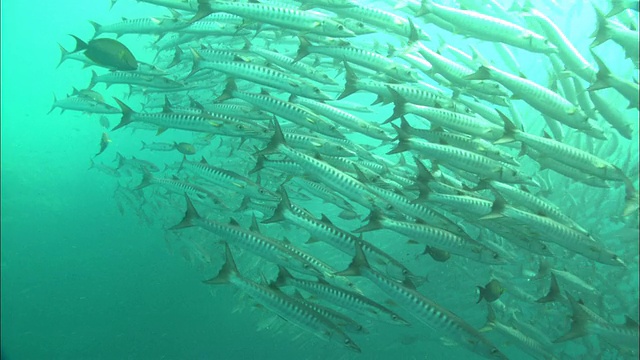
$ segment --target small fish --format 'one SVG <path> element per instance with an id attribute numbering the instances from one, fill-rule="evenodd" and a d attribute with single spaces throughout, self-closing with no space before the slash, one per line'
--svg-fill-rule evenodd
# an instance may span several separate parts
<path id="1" fill-rule="evenodd" d="M 434 260 L 438 262 L 446 262 L 452 256 L 449 252 L 426 245 L 425 249 L 423 253 L 424 254 L 429 254 L 432 258 Z"/>
<path id="2" fill-rule="evenodd" d="M 182 142 L 180 143 L 174 143 L 174 145 L 175 149 L 185 155 L 191 155 L 195 154 L 197 150 L 196 150 L 195 146 L 189 143 Z"/>
<path id="3" fill-rule="evenodd" d="M 94 39 L 87 43 L 72 34 L 77 43 L 74 52 L 84 51 L 84 55 L 98 65 L 112 69 L 126 71 L 138 69 L 138 63 L 135 57 L 127 47 L 118 41 L 106 38 Z"/>
<path id="4" fill-rule="evenodd" d="M 501 283 L 497 279 L 493 279 L 484 286 L 486 287 L 477 286 L 479 293 L 479 297 L 477 303 L 480 303 L 483 298 L 488 302 L 492 302 L 496 300 L 503 294 L 505 290 Z"/>
<path id="5" fill-rule="evenodd" d="M 108 129 L 109 127 L 110 129 L 110 124 L 109 119 L 105 116 L 104 115 L 100 117 L 99 121 L 101 126 Z"/>
<path id="6" fill-rule="evenodd" d="M 107 147 L 110 142 L 112 142 L 112 140 L 111 140 L 106 132 L 103 132 L 101 139 L 100 146 L 100 151 L 93 157 L 100 155 Z"/>

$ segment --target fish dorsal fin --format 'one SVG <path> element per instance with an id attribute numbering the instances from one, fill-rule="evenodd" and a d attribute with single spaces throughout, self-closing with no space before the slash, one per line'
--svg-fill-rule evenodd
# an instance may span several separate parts
<path id="1" fill-rule="evenodd" d="M 332 222 L 325 214 L 321 214 L 321 221 L 326 224 L 333 226 L 335 226 Z"/>
<path id="2" fill-rule="evenodd" d="M 200 163 L 207 165 L 209 165 L 209 164 L 205 157 L 203 155 L 200 161 Z"/>
<path id="3" fill-rule="evenodd" d="M 230 218 L 229 221 L 229 225 L 236 226 L 240 226 L 240 225 L 237 220 L 233 219 L 235 218 Z"/>
<path id="4" fill-rule="evenodd" d="M 635 328 L 636 330 L 639 326 L 638 322 L 637 322 L 629 317 L 625 315 L 625 326 L 631 328 Z"/>
<path id="5" fill-rule="evenodd" d="M 260 229 L 254 212 L 252 215 L 252 222 L 250 227 L 249 228 L 251 231 L 259 233 L 260 231 Z"/>
<path id="6" fill-rule="evenodd" d="M 290 240 L 286 237 L 283 237 L 282 242 L 282 243 L 287 244 L 291 244 Z"/>

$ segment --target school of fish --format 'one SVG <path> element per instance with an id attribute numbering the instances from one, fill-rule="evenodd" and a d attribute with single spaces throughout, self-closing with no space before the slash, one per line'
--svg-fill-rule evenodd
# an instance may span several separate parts
<path id="1" fill-rule="evenodd" d="M 76 83 L 70 96 L 54 100 L 53 108 L 79 111 L 100 117 L 99 146 L 90 166 L 114 178 L 114 200 L 122 215 L 132 212 L 149 225 L 163 227 L 169 249 L 185 257 L 215 294 L 222 284 L 237 289 L 237 309 L 250 309 L 281 346 L 312 346 L 308 358 L 406 358 L 447 359 L 459 357 L 494 359 L 630 359 L 638 357 L 638 2 L 623 0 L 603 2 L 510 1 L 432 0 L 377 1 L 331 0 L 226 1 L 206 0 L 142 0 L 157 8 L 158 16 L 94 25 L 95 35 L 88 42 L 75 36 L 74 51 L 61 46 L 61 63 L 79 62 L 90 80 L 87 89 Z M 131 155 L 112 151 L 115 143 L 143 146 Z M 577 13 L 590 14 L 595 21 L 586 24 Z M 148 52 L 129 50 L 143 41 Z M 112 1 L 112 7 L 126 6 L 126 0 Z"/>

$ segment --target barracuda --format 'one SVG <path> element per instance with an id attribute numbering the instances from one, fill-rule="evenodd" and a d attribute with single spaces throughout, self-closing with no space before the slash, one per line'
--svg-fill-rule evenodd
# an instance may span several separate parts
<path id="1" fill-rule="evenodd" d="M 498 214 L 515 220 L 526 225 L 528 229 L 536 233 L 539 240 L 546 242 L 552 242 L 565 248 L 566 249 L 603 264 L 615 266 L 626 266 L 623 260 L 618 256 L 606 248 L 601 242 L 597 241 L 590 235 L 581 231 L 575 230 L 569 227 L 544 216 L 540 216 L 505 205 L 503 201 L 497 200 L 492 204 L 492 212 L 482 218 L 493 218 Z"/>
<path id="2" fill-rule="evenodd" d="M 201 67 L 197 65 L 199 55 L 194 53 L 194 69 L 211 69 L 222 72 L 233 78 L 238 78 L 266 86 L 286 91 L 298 95 L 323 100 L 327 100 L 332 99 L 317 87 L 303 82 L 290 76 L 284 72 L 265 66 L 239 61 L 210 61 Z"/>
<path id="3" fill-rule="evenodd" d="M 548 38 L 558 49 L 558 54 L 568 69 L 576 73 L 587 82 L 591 82 L 595 79 L 596 70 L 580 53 L 556 24 L 544 14 L 533 7 L 529 7 L 524 9 L 525 20 L 532 20 L 541 27 Z"/>
<path id="4" fill-rule="evenodd" d="M 292 58 L 283 54 L 257 47 L 250 47 L 248 50 L 262 57 L 272 63 L 282 68 L 312 80 L 314 80 L 324 84 L 333 85 L 337 85 L 337 82 L 331 78 L 325 73 L 318 70 L 312 66 L 299 61 L 296 61 Z"/>
<path id="5" fill-rule="evenodd" d="M 279 287 L 284 286 L 292 286 L 310 293 L 316 295 L 317 298 L 322 299 L 332 304 L 361 314 L 377 320 L 396 325 L 410 325 L 409 323 L 390 310 L 362 295 L 355 292 L 342 289 L 321 281 L 312 281 L 299 279 L 294 277 L 283 267 L 279 267 L 278 277 L 274 284 Z"/>
<path id="6" fill-rule="evenodd" d="M 375 260 L 374 263 L 379 266 L 384 266 L 389 275 L 396 279 L 401 279 L 408 278 L 417 283 L 423 283 L 425 279 L 412 274 L 402 263 L 368 242 L 336 227 L 324 214 L 321 220 L 318 220 L 307 212 L 290 202 L 285 190 L 282 186 L 280 190 L 281 201 L 271 217 L 263 221 L 263 223 L 271 223 L 285 220 L 308 231 L 310 236 L 308 243 L 320 241 L 324 242 L 349 255 L 353 255 L 353 249 L 356 243 L 360 242 L 363 249 L 369 257 Z"/>
<path id="7" fill-rule="evenodd" d="M 151 113 L 139 113 L 135 112 L 125 104 L 119 100 L 114 98 L 122 110 L 122 114 L 121 122 L 112 129 L 113 131 L 132 123 L 137 122 L 152 124 L 158 126 L 158 134 L 169 128 L 216 134 L 222 134 L 230 136 L 258 136 L 264 132 L 264 128 L 255 126 L 249 123 L 242 123 L 230 118 L 214 117 L 204 114 L 199 116 L 169 112 Z"/>
<path id="8" fill-rule="evenodd" d="M 237 98 L 245 101 L 261 109 L 265 110 L 299 125 L 310 129 L 316 132 L 335 138 L 344 138 L 344 135 L 332 124 L 326 121 L 317 115 L 301 107 L 286 101 L 284 101 L 264 93 L 260 94 L 245 92 L 236 90 L 236 86 L 233 81 L 229 81 L 223 93 L 217 100 L 220 101 L 232 98 Z"/>
<path id="9" fill-rule="evenodd" d="M 546 360 L 558 360 L 555 356 L 549 352 L 543 344 L 519 331 L 519 330 L 511 326 L 507 326 L 498 321 L 492 306 L 488 304 L 488 311 L 487 320 L 484 326 L 479 331 L 484 332 L 494 330 L 496 330 L 510 339 L 521 349 L 535 358 L 539 358 L 541 357 Z"/>
<path id="10" fill-rule="evenodd" d="M 599 177 L 604 180 L 624 181 L 626 177 L 621 169 L 596 156 L 584 151 L 571 146 L 546 137 L 540 137 L 518 130 L 508 118 L 500 112 L 499 113 L 505 124 L 504 137 L 496 142 L 502 143 L 515 140 L 521 142 L 543 154 L 567 165 L 581 170 L 588 174 Z"/>
<path id="11" fill-rule="evenodd" d="M 348 7 L 339 7 L 325 6 L 324 8 L 336 13 L 341 16 L 349 18 L 359 19 L 365 22 L 403 37 L 409 37 L 414 26 L 411 20 L 373 6 L 365 6 L 358 4 L 359 5 Z M 428 41 L 430 39 L 429 35 L 420 28 L 416 28 L 420 39 Z"/>
<path id="12" fill-rule="evenodd" d="M 189 22 L 195 22 L 215 12 L 224 12 L 240 16 L 247 19 L 270 24 L 293 30 L 306 31 L 327 36 L 340 37 L 350 37 L 356 35 L 343 25 L 326 14 L 313 11 L 303 10 L 258 3 L 242 3 L 226 1 L 204 0 L 200 0 L 197 13 Z"/>
<path id="13" fill-rule="evenodd" d="M 188 195 L 185 195 L 187 207 L 183 220 L 179 223 L 170 229 L 175 230 L 195 226 L 200 227 L 250 252 L 266 260 L 295 270 L 304 274 L 322 277 L 321 273 L 313 267 L 310 263 L 293 252 L 279 241 L 251 231 L 241 228 L 233 218 L 229 224 L 225 224 L 204 218 L 199 215 Z"/>
<path id="14" fill-rule="evenodd" d="M 276 194 L 250 179 L 239 174 L 233 171 L 209 165 L 204 156 L 200 162 L 188 161 L 184 155 L 179 170 L 185 169 L 192 173 L 200 176 L 206 180 L 214 183 L 227 189 L 256 199 L 270 201 L 276 201 L 280 199 Z"/>
<path id="15" fill-rule="evenodd" d="M 302 105 L 340 125 L 362 134 L 366 135 L 372 138 L 382 140 L 391 140 L 391 138 L 386 131 L 376 125 L 362 119 L 352 114 L 329 105 L 310 99 L 301 98 L 293 95 L 289 98 L 290 102 L 297 104 Z"/>
<path id="16" fill-rule="evenodd" d="M 496 41 L 515 46 L 529 51 L 543 53 L 549 53 L 558 52 L 557 48 L 541 35 L 508 21 L 476 12 L 467 10 L 462 10 L 434 3 L 430 0 L 422 0 L 422 5 L 420 10 L 417 14 L 418 16 L 431 13 L 454 25 L 456 29 L 476 38 L 495 42 Z"/>
<path id="17" fill-rule="evenodd" d="M 321 182 L 347 198 L 367 208 L 374 206 L 380 206 L 385 207 L 384 202 L 372 195 L 365 184 L 363 184 L 352 177 L 327 164 L 327 163 L 293 149 L 286 145 L 279 123 L 275 120 L 276 131 L 271 141 L 261 153 L 266 154 L 277 152 L 284 154 L 292 160 L 298 162 L 308 175 Z"/>
<path id="18" fill-rule="evenodd" d="M 146 75 L 128 71 L 117 71 L 99 75 L 94 71 L 92 71 L 92 76 L 88 88 L 90 89 L 99 82 L 107 84 L 108 87 L 114 84 L 135 85 L 158 89 L 166 89 L 177 90 L 185 86 L 185 84 L 181 82 L 172 80 L 166 77 L 154 75 Z"/>
<path id="19" fill-rule="evenodd" d="M 163 34 L 168 32 L 177 31 L 186 27 L 189 25 L 187 21 L 174 16 L 173 18 L 156 18 L 152 17 L 148 18 L 130 19 L 125 19 L 120 22 L 107 25 L 101 25 L 96 22 L 90 21 L 95 30 L 95 36 L 105 33 L 115 33 L 119 37 L 125 34 Z"/>
<path id="20" fill-rule="evenodd" d="M 353 231 L 355 232 L 366 232 L 381 229 L 387 229 L 404 235 L 426 245 L 430 246 L 467 258 L 484 263 L 496 265 L 503 265 L 507 263 L 499 254 L 479 243 L 472 240 L 468 237 L 464 238 L 443 229 L 422 223 L 413 223 L 394 220 L 386 217 L 377 211 L 372 211 L 368 218 L 369 223 Z"/>
<path id="21" fill-rule="evenodd" d="M 393 125 L 398 133 L 398 138 L 399 142 L 395 148 L 388 152 L 388 154 L 393 154 L 410 150 L 416 153 L 438 161 L 442 164 L 454 167 L 482 177 L 509 183 L 520 183 L 538 186 L 534 179 L 529 176 L 524 174 L 518 169 L 509 165 L 475 153 L 448 145 L 434 144 L 415 137 L 407 129 L 408 124 L 404 122 L 405 130 Z"/>
<path id="22" fill-rule="evenodd" d="M 450 82 L 463 88 L 468 88 L 472 90 L 478 90 L 490 95 L 504 96 L 508 93 L 501 84 L 493 80 L 487 79 L 465 79 L 466 76 L 473 74 L 473 70 L 461 64 L 455 62 L 430 49 L 420 42 L 417 42 L 418 53 L 433 66 L 433 72 L 440 74 Z"/>
<path id="23" fill-rule="evenodd" d="M 354 276 L 359 275 L 365 277 L 375 284 L 409 312 L 417 319 L 430 327 L 440 335 L 445 334 L 459 345 L 472 352 L 485 358 L 507 360 L 505 356 L 478 331 L 458 316 L 424 296 L 416 290 L 390 279 L 371 268 L 360 245 L 356 245 L 356 254 L 348 268 L 339 275 Z"/>
<path id="24" fill-rule="evenodd" d="M 300 45 L 296 59 L 299 60 L 312 53 L 325 55 L 341 61 L 346 61 L 387 75 L 399 81 L 412 82 L 416 82 L 419 78 L 417 72 L 410 67 L 379 54 L 375 52 L 352 46 L 347 44 L 342 46 L 316 46 L 312 45 L 304 37 L 300 37 Z"/>
<path id="25" fill-rule="evenodd" d="M 386 123 L 410 113 L 425 119 L 433 125 L 449 129 L 473 136 L 477 136 L 489 140 L 498 140 L 503 134 L 504 130 L 499 126 L 477 116 L 468 115 L 440 108 L 424 106 L 409 103 L 397 96 L 394 101 L 395 106 L 392 115 L 384 122 Z"/>
<path id="26" fill-rule="evenodd" d="M 205 281 L 203 283 L 214 285 L 230 283 L 256 300 L 262 305 L 298 327 L 315 335 L 324 340 L 333 342 L 352 351 L 361 352 L 360 348 L 345 334 L 334 324 L 325 317 L 307 305 L 303 305 L 298 301 L 290 298 L 280 291 L 275 287 L 258 284 L 245 278 L 240 275 L 228 245 L 225 241 L 225 248 L 226 262 L 216 277 Z"/>

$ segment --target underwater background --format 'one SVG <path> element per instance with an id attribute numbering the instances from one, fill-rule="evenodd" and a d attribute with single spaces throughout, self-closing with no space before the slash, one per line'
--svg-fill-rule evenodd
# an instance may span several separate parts
<path id="1" fill-rule="evenodd" d="M 167 243 L 167 228 L 179 222 L 185 209 L 183 201 L 170 214 L 173 222 L 144 221 L 133 211 L 120 212 L 114 196 L 117 180 L 89 168 L 91 158 L 97 151 L 102 128 L 97 119 L 101 116 L 68 111 L 61 115 L 58 109 L 49 114 L 54 94 L 60 99 L 71 92 L 71 86 L 82 88 L 90 82 L 91 70 L 69 60 L 56 68 L 60 59 L 59 42 L 66 48 L 74 47 L 69 33 L 88 40 L 94 33 L 88 19 L 104 24 L 118 22 L 122 16 L 131 18 L 169 14 L 163 7 L 126 0 L 119 0 L 110 11 L 110 1 L 2 1 L 2 194 L 1 331 L 2 360 L 31 359 L 393 359 L 458 359 L 474 357 L 469 353 L 441 343 L 431 334 L 423 339 L 417 333 L 380 324 L 386 329 L 357 339 L 363 354 L 351 354 L 295 329 L 257 329 L 261 319 L 270 317 L 246 304 L 250 301 L 230 286 L 212 288 L 201 281 L 216 274 L 221 264 L 222 252 L 213 266 L 200 270 Z M 631 305 L 638 302 L 637 220 L 610 220 L 622 211 L 619 199 L 624 196 L 624 188 L 604 190 L 581 186 L 570 186 L 558 179 L 557 187 L 571 190 L 577 204 L 562 203 L 562 209 L 580 220 L 581 224 L 608 236 L 603 240 L 624 253 L 628 268 L 620 287 Z M 482 280 L 460 278 L 461 274 L 428 265 L 419 272 L 429 274 L 430 296 L 444 306 L 450 305 L 475 327 L 482 327 L 486 311 L 484 304 L 462 310 L 460 303 L 475 305 L 475 288 Z M 546 0 L 539 5 L 563 30 L 580 50 L 588 49 L 595 21 L 589 2 L 561 6 L 565 13 L 551 13 Z M 191 140 L 191 136 L 167 132 L 160 136 L 122 130 L 110 134 L 112 143 L 99 159 L 107 164 L 119 152 L 128 156 L 140 154 L 140 141 Z M 608 160 L 624 157 L 637 164 L 626 167 L 638 171 L 638 110 L 624 110 L 634 127 L 632 139 L 619 139 Z M 608 43 L 599 52 L 616 74 L 628 79 L 639 75 L 617 46 Z M 545 84 L 547 75 L 539 56 L 528 57 L 526 52 L 515 52 L 529 79 Z M 141 61 L 153 62 L 154 53 L 146 47 L 152 36 L 125 35 L 121 39 Z M 179 161 L 183 155 L 146 152 L 144 158 L 162 166 Z M 581 345 L 567 344 L 564 351 L 574 358 L 592 358 Z M 127 88 L 115 85 L 103 94 L 122 98 Z M 587 198 L 608 199 L 614 199 L 594 208 L 584 205 Z M 221 162 L 225 155 L 212 150 L 201 154 Z M 348 100 L 368 104 L 374 99 L 360 94 Z M 622 314 L 638 319 L 637 304 L 634 313 L 617 314 L 616 323 L 623 322 Z M 509 358 L 529 358 L 518 350 L 509 350 Z M 625 109 L 626 103 L 614 94 L 610 99 Z M 388 105 L 380 110 L 386 119 L 392 109 Z M 450 42 L 455 45 L 465 44 L 460 36 Z M 552 193 L 551 199 L 565 201 L 564 196 Z M 318 209 L 325 205 L 310 202 L 306 206 Z M 113 127 L 120 115 L 109 115 Z M 557 318 L 567 328 L 567 318 Z M 526 130 L 539 134 L 540 127 Z M 603 273 L 611 268 L 598 266 Z M 474 263 L 467 263 L 472 274 Z M 570 315 L 569 308 L 559 311 Z M 416 261 L 407 255 L 406 262 Z"/>

